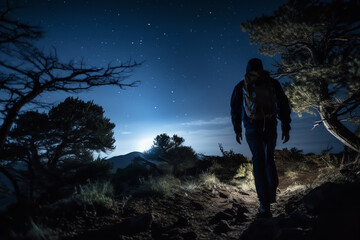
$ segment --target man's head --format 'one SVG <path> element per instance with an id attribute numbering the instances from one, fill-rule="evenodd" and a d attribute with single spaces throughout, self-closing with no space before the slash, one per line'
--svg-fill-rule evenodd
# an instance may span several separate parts
<path id="1" fill-rule="evenodd" d="M 246 73 L 253 71 L 254 71 L 258 72 L 263 70 L 263 65 L 261 60 L 257 58 L 254 58 L 250 59 L 247 65 L 246 69 Z"/>

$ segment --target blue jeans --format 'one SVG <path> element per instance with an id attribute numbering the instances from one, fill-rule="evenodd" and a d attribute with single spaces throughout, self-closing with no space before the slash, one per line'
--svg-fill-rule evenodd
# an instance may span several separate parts
<path id="1" fill-rule="evenodd" d="M 267 208 L 269 208 L 271 203 L 276 202 L 276 192 L 278 184 L 278 177 L 274 157 L 274 152 L 276 144 L 277 132 L 277 119 L 266 119 L 265 123 L 263 120 L 257 121 L 249 121 L 244 123 L 246 132 L 245 133 L 246 139 L 253 156 L 252 155 L 253 171 L 257 194 L 261 204 Z"/>

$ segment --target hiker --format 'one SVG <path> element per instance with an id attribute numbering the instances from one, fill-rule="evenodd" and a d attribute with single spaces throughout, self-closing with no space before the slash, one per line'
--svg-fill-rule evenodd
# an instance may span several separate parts
<path id="1" fill-rule="evenodd" d="M 281 120 L 282 136 L 283 143 L 286 143 L 289 139 L 290 124 L 291 120 L 290 115 L 291 111 L 288 100 L 279 82 L 269 76 L 269 72 L 263 69 L 263 65 L 261 60 L 257 58 L 249 59 L 247 66 L 245 78 L 235 86 L 231 99 L 231 115 L 237 143 L 241 144 L 242 138 L 242 121 L 244 125 L 246 139 L 252 154 L 253 171 L 256 189 L 260 204 L 257 215 L 257 217 L 272 217 L 270 209 L 270 204 L 276 202 L 276 194 L 278 183 L 278 179 L 277 172 L 274 160 L 274 153 L 277 136 L 277 117 Z"/>

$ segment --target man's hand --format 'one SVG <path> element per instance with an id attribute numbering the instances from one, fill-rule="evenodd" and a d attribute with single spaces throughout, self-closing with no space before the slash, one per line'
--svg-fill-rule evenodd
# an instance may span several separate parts
<path id="1" fill-rule="evenodd" d="M 242 138 L 242 133 L 238 133 L 240 134 L 236 134 L 236 141 L 240 144 L 241 144 Z"/>
<path id="2" fill-rule="evenodd" d="M 290 135 L 289 137 L 289 132 L 282 132 L 282 137 L 283 143 L 285 143 L 289 141 Z"/>

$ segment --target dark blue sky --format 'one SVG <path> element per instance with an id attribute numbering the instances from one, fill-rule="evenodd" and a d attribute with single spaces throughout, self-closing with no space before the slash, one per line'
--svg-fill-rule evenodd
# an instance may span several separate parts
<path id="1" fill-rule="evenodd" d="M 37 44 L 44 49 L 56 47 L 59 57 L 66 61 L 73 58 L 77 60 L 84 59 L 88 64 L 103 66 L 112 61 L 119 62 L 131 59 L 144 62 L 142 66 L 136 69 L 129 81 L 141 80 L 139 87 L 122 90 L 112 87 L 103 87 L 77 96 L 85 100 L 91 100 L 104 107 L 105 113 L 115 124 L 116 149 L 111 156 L 149 148 L 154 137 L 159 133 L 176 134 L 185 138 L 185 145 L 191 145 L 198 153 L 220 155 L 218 143 L 222 143 L 226 151 L 232 149 L 245 155 L 251 156 L 247 144 L 237 145 L 230 120 L 230 99 L 233 88 L 243 77 L 248 59 L 255 57 L 262 58 L 266 69 L 273 70 L 273 58 L 257 54 L 257 47 L 249 44 L 248 34 L 241 31 L 240 22 L 265 14 L 270 14 L 285 1 L 274 1 L 182 0 L 149 0 L 115 1 L 105 0 L 99 1 L 69 0 L 65 1 L 53 0 L 21 0 L 16 3 L 27 6 L 13 14 L 21 20 L 42 26 L 46 32 L 45 37 Z M 294 113 L 290 142 L 283 145 L 279 138 L 277 148 L 296 147 L 305 151 L 318 153 L 329 146 L 334 146 L 336 150 L 342 150 L 342 145 L 321 126 L 311 131 L 313 124 L 320 117 L 307 115 L 299 119 Z M 44 100 L 57 103 L 65 99 L 67 95 L 61 93 L 41 95 Z"/>

